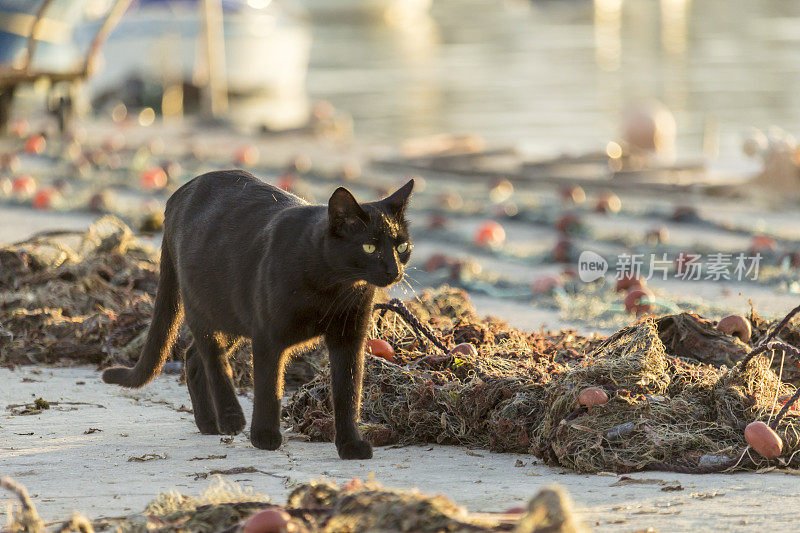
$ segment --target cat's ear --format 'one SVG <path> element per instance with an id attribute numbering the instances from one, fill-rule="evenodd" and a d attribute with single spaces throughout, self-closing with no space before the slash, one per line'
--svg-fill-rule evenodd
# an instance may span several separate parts
<path id="1" fill-rule="evenodd" d="M 412 178 L 404 185 L 388 197 L 382 200 L 382 203 L 388 207 L 394 214 L 400 214 L 404 212 L 414 186 L 414 179 Z"/>
<path id="2" fill-rule="evenodd" d="M 350 191 L 343 187 L 338 187 L 329 200 L 328 207 L 328 215 L 330 227 L 336 231 L 343 229 L 349 226 L 364 224 L 368 223 L 368 216 L 350 192 Z"/>

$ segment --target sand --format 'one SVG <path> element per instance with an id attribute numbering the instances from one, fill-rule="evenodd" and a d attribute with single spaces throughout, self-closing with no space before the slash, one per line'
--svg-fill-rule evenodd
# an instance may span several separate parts
<path id="1" fill-rule="evenodd" d="M 796 495 L 797 477 L 783 473 L 719 475 L 683 475 L 655 472 L 632 474 L 633 483 L 614 475 L 580 475 L 538 464 L 533 456 L 495 453 L 450 446 L 377 447 L 371 461 L 340 461 L 332 443 L 305 443 L 299 434 L 285 432 L 285 443 L 276 453 L 254 449 L 244 434 L 236 436 L 231 443 L 222 443 L 219 436 L 199 435 L 191 414 L 179 410 L 191 403 L 186 389 L 174 375 L 162 375 L 146 388 L 130 391 L 103 384 L 96 369 L 86 367 L 70 368 L 19 367 L 15 370 L 0 369 L 0 475 L 9 475 L 27 486 L 45 520 L 65 518 L 75 509 L 93 518 L 139 512 L 157 493 L 173 489 L 189 494 L 200 493 L 211 481 L 203 477 L 211 471 L 251 466 L 263 472 L 225 476 L 282 502 L 294 484 L 324 477 L 339 482 L 372 475 L 389 487 L 416 488 L 425 493 L 443 493 L 475 512 L 492 512 L 523 504 L 541 488 L 555 482 L 567 487 L 585 520 L 598 531 L 635 531 L 653 527 L 660 531 L 703 531 L 760 529 L 768 524 L 772 531 L 793 531 L 792 522 L 800 519 Z M 33 402 L 37 397 L 60 403 L 35 415 L 13 415 L 7 405 Z M 141 463 L 129 459 L 155 453 L 155 459 Z M 249 418 L 251 398 L 240 398 Z M 217 459 L 198 459 L 214 455 L 225 455 Z"/>

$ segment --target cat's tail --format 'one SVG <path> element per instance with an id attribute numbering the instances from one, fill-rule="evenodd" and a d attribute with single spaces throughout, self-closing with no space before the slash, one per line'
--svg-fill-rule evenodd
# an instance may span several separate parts
<path id="1" fill-rule="evenodd" d="M 178 330 L 183 320 L 183 311 L 175 268 L 167 248 L 166 239 L 162 245 L 160 275 L 153 315 L 142 354 L 134 367 L 130 368 L 119 366 L 106 369 L 101 376 L 104 382 L 130 388 L 142 387 L 156 377 L 170 354 L 177 335 Z"/>

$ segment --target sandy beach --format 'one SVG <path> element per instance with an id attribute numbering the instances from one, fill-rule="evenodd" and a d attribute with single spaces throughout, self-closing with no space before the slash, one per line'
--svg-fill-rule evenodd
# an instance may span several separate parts
<path id="1" fill-rule="evenodd" d="M 118 2 L 119 13 L 88 2 L 65 17 L 28 4 L 0 0 L 0 19 L 32 20 L 29 37 L 0 23 L 0 433 L 0 473 L 25 487 L 49 531 L 78 511 L 102 531 L 121 522 L 148 530 L 242 533 L 256 512 L 280 516 L 282 526 L 255 533 L 381 530 L 506 531 L 530 533 L 525 520 L 551 520 L 557 505 L 523 510 L 542 489 L 558 484 L 574 499 L 576 516 L 593 532 L 798 531 L 800 453 L 800 145 L 797 140 L 800 4 L 613 0 L 575 1 L 403 0 L 196 2 Z M 257 450 L 249 440 L 253 379 L 249 340 L 230 349 L 231 379 L 248 421 L 244 432 L 234 436 L 202 435 L 195 424 L 183 366 L 186 351 L 202 332 L 176 325 L 177 341 L 163 352 L 170 368 L 140 390 L 104 385 L 99 374 L 111 365 L 134 365 L 142 352 L 156 301 L 165 204 L 173 193 L 199 174 L 236 167 L 308 203 L 326 204 L 341 185 L 360 203 L 378 201 L 414 177 L 413 195 L 394 227 L 409 226 L 408 244 L 369 234 L 350 244 L 358 258 L 340 269 L 352 285 L 378 244 L 398 258 L 413 250 L 400 281 L 377 296 L 369 330 L 359 432 L 374 448 L 373 460 L 342 461 L 337 455 L 327 347 L 299 348 L 289 369 L 281 419 L 284 442 L 278 451 Z M 281 507 L 269 510 L 262 501 L 193 501 L 175 514 L 150 504 L 168 492 L 181 502 L 227 482 Z M 118 32 L 100 33 L 75 74 L 60 72 L 103 19 Z M 329 480 L 341 487 L 290 503 L 291 492 L 314 480 Z M 385 528 L 363 526 L 387 515 L 395 521 Z M 353 480 L 374 480 L 388 489 L 383 493 Z M 48 42 L 51 27 L 63 30 L 62 42 Z M 355 287 L 328 280 L 347 297 Z M 409 498 L 392 490 L 444 496 Z M 571 533 L 563 521 L 545 530 Z M 329 311 L 351 300 L 331 297 Z M 23 522 L 11 511 L 9 528 Z"/>
<path id="2" fill-rule="evenodd" d="M 103 384 L 94 368 L 22 368 L 12 371 L 0 368 L 0 379 L 4 385 L 0 401 L 6 409 L 0 418 L 4 438 L 0 450 L 1 470 L 27 486 L 45 520 L 63 519 L 76 509 L 91 517 L 124 515 L 139 512 L 157 493 L 174 490 L 187 494 L 201 493 L 210 483 L 209 471 L 254 467 L 256 472 L 223 476 L 268 495 L 273 501 L 282 502 L 295 484 L 325 477 L 342 484 L 353 478 L 373 477 L 390 488 L 417 488 L 424 493 L 444 494 L 473 512 L 498 512 L 524 504 L 541 488 L 555 482 L 567 488 L 579 508 L 581 518 L 598 531 L 747 531 L 768 523 L 772 531 L 793 531 L 800 512 L 793 506 L 797 478 L 784 472 L 696 475 L 650 472 L 619 476 L 613 474 L 579 475 L 563 469 L 545 466 L 529 455 L 499 454 L 484 450 L 440 445 L 377 448 L 373 461 L 339 461 L 332 443 L 306 443 L 301 435 L 287 431 L 283 447 L 275 453 L 254 449 L 245 435 L 238 435 L 229 443 L 221 443 L 220 437 L 199 435 L 191 415 L 179 411 L 190 404 L 188 393 L 175 376 L 165 375 L 143 389 L 128 392 Z M 29 402 L 40 396 L 53 404 L 50 409 L 34 415 L 10 415 L 7 405 Z M 248 418 L 252 404 L 250 397 L 240 398 Z M 149 454 L 154 458 L 143 463 L 134 459 Z"/>
<path id="3" fill-rule="evenodd" d="M 124 515 L 138 512 L 160 492 L 175 490 L 186 494 L 202 492 L 211 482 L 212 472 L 241 467 L 255 470 L 223 477 L 264 493 L 279 503 L 296 484 L 323 477 L 340 482 L 373 476 L 390 488 L 417 488 L 423 493 L 444 494 L 473 512 L 497 512 L 526 503 L 540 488 L 556 482 L 569 490 L 585 522 L 598 531 L 697 531 L 748 530 L 767 522 L 774 531 L 791 531 L 800 514 L 793 511 L 795 478 L 788 472 L 699 475 L 647 472 L 621 476 L 611 473 L 584 475 L 545 465 L 532 455 L 502 454 L 456 446 L 392 446 L 377 448 L 373 461 L 341 462 L 331 444 L 307 442 L 303 434 L 288 432 L 282 450 L 271 454 L 254 449 L 243 434 L 224 444 L 219 437 L 199 435 L 190 414 L 181 410 L 191 406 L 187 392 L 174 375 L 164 375 L 142 390 L 125 391 L 101 384 L 97 369 L 17 366 L 15 370 L 0 369 L 3 443 L 0 449 L 1 470 L 27 486 L 45 520 L 58 520 L 77 510 L 91 517 Z M 765 315 L 779 316 L 795 304 L 798 296 L 771 287 L 744 283 L 686 283 L 675 279 L 650 283 L 666 297 L 701 302 L 714 301 L 718 309 L 746 312 L 750 301 Z M 571 320 L 562 309 L 539 305 L 538 300 L 514 300 L 478 291 L 470 292 L 478 313 L 498 316 L 523 329 L 574 327 L 584 333 L 612 331 L 613 327 L 599 326 L 590 319 Z M 56 229 L 84 231 L 98 216 L 84 212 L 33 211 L 17 205 L 0 207 L 0 243 L 18 242 L 37 232 Z M 454 229 L 466 242 L 448 242 L 450 254 L 474 258 L 486 269 L 524 282 L 559 271 L 551 264 L 521 266 L 511 257 L 477 254 L 468 242 L 481 217 L 462 218 Z M 424 232 L 418 238 L 410 272 L 411 286 L 393 289 L 397 296 L 406 297 L 442 280 L 424 269 L 425 260 L 442 249 L 441 236 Z M 674 224 L 671 237 L 681 245 L 708 241 L 735 248 L 747 246 L 748 239 L 718 228 L 698 230 L 690 225 Z M 550 229 L 507 221 L 507 245 L 525 250 L 546 249 L 558 235 Z M 588 215 L 591 224 L 605 234 L 628 228 L 623 218 Z M 28 403 L 41 396 L 53 407 L 35 415 L 14 415 L 14 405 Z M 646 212 L 652 202 L 645 194 L 621 195 L 631 212 Z M 786 213 L 777 229 L 791 239 L 794 234 Z M 321 197 L 333 184 L 310 182 L 311 191 Z M 717 208 L 701 214 L 726 222 L 726 210 Z M 425 227 L 426 214 L 412 210 L 411 218 L 417 227 Z M 433 191 L 420 196 L 422 202 L 447 184 L 430 180 Z M 755 206 L 744 221 L 769 215 Z M 249 417 L 251 398 L 241 398 Z M 331 151 L 319 150 L 324 162 Z M 655 224 L 645 218 L 641 228 Z M 158 235 L 147 239 L 157 246 Z"/>

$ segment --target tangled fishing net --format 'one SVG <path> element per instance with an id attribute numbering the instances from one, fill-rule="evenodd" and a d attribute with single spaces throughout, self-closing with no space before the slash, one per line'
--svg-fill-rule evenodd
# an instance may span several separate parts
<path id="1" fill-rule="evenodd" d="M 762 342 L 782 342 L 790 348 L 800 346 L 800 321 L 794 318 L 776 329 L 776 322 L 763 319 L 753 310 L 748 317 L 754 329 L 748 343 L 717 331 L 714 322 L 689 313 L 644 318 L 606 338 L 580 336 L 573 331 L 523 332 L 497 319 L 479 317 L 463 291 L 445 286 L 407 302 L 409 316 L 393 313 L 391 304 L 376 311 L 372 337 L 387 340 L 396 352 L 392 361 L 368 355 L 361 415 L 362 432 L 374 444 L 440 443 L 483 447 L 498 451 L 536 454 L 549 463 L 587 472 L 640 470 L 649 468 L 703 471 L 722 465 L 728 468 L 757 468 L 770 464 L 747 448 L 742 432 L 748 423 L 759 420 L 772 424 L 785 444 L 777 465 L 795 467 L 800 461 L 794 454 L 800 447 L 796 413 L 790 399 L 800 378 L 796 359 L 785 350 L 764 350 L 743 366 L 740 362 Z M 158 251 L 135 237 L 129 228 L 115 217 L 103 217 L 86 232 L 42 233 L 24 242 L 0 248 L 0 364 L 58 363 L 131 364 L 138 358 L 152 313 L 158 273 Z M 306 383 L 292 396 L 286 414 L 295 428 L 315 440 L 334 439 L 326 349 L 320 346 L 301 354 L 287 376 L 290 384 Z M 245 344 L 231 354 L 234 377 L 239 387 L 252 386 L 250 346 Z M 589 409 L 577 405 L 579 391 L 598 386 L 608 395 L 608 403 Z M 192 337 L 184 328 L 172 356 L 178 365 Z M 478 350 L 449 353 L 450 347 L 468 342 Z M 432 333 L 428 338 L 408 322 L 411 317 Z M 779 418 L 776 414 L 787 402 L 790 406 Z"/>
<path id="2" fill-rule="evenodd" d="M 717 468 L 758 468 L 769 463 L 745 447 L 744 427 L 757 419 L 769 422 L 796 389 L 787 380 L 797 363 L 776 352 L 752 359 L 746 366 L 738 365 L 751 349 L 737 338 L 718 332 L 711 321 L 688 313 L 644 318 L 605 339 L 583 337 L 569 331 L 546 333 L 522 333 L 495 319 L 478 320 L 463 293 L 445 288 L 425 293 L 408 307 L 450 347 L 462 342 L 472 342 L 478 352 L 444 353 L 427 344 L 401 318 L 377 315 L 373 336 L 390 341 L 397 354 L 394 361 L 368 356 L 360 424 L 365 437 L 375 445 L 437 443 L 483 447 L 502 452 L 531 453 L 551 464 L 586 472 L 661 469 L 681 471 L 711 471 Z M 328 372 L 324 365 L 321 374 L 295 392 L 287 412 L 296 428 L 316 441 L 334 439 Z M 791 408 L 775 427 L 784 444 L 781 466 L 797 466 L 794 452 L 800 448 L 796 416 Z M 597 387 L 608 393 L 608 403 L 590 408 L 579 406 L 578 395 L 582 390 Z M 793 320 L 779 337 L 791 344 L 797 340 L 797 323 Z M 776 324 L 755 320 L 754 338 L 759 339 Z M 441 301 L 458 302 L 443 307 Z"/>
<path id="3" fill-rule="evenodd" d="M 365 482 L 355 478 L 343 486 L 327 481 L 315 481 L 298 485 L 290 494 L 285 505 L 277 505 L 264 495 L 218 477 L 205 492 L 198 496 L 186 496 L 174 491 L 160 494 L 142 512 L 120 517 L 90 520 L 77 512 L 57 530 L 88 532 L 113 530 L 136 533 L 153 531 L 186 532 L 207 532 L 280 531 L 302 533 L 326 533 L 376 531 L 419 532 L 471 532 L 514 531 L 518 533 L 553 531 L 576 533 L 587 531 L 574 513 L 569 495 L 557 485 L 543 489 L 529 502 L 527 509 L 520 513 L 473 515 L 443 495 L 429 496 L 414 490 L 397 490 L 386 488 L 372 480 Z M 0 487 L 16 495 L 18 504 L 10 507 L 7 530 L 11 532 L 44 533 L 45 527 L 24 487 L 9 478 L 0 478 Z M 279 527 L 247 527 L 248 519 L 258 520 L 258 513 L 266 511 L 273 520 L 279 515 L 284 523 Z"/>
<path id="4" fill-rule="evenodd" d="M 159 250 L 135 236 L 129 227 L 113 215 L 97 219 L 86 232 L 60 231 L 37 234 L 25 241 L 0 248 L 0 365 L 11 365 L 37 363 L 60 364 L 95 364 L 102 367 L 118 364 L 132 366 L 141 353 L 152 314 L 158 280 Z M 230 355 L 234 379 L 238 387 L 252 386 L 251 346 L 245 342 Z M 312 376 L 313 367 L 302 358 L 288 370 L 288 382 L 304 382 Z M 171 360 L 180 362 L 192 338 L 189 329 L 182 327 Z"/>
<path id="5" fill-rule="evenodd" d="M 153 295 L 157 284 L 157 253 L 137 241 L 129 228 L 113 217 L 103 217 L 85 233 L 55 232 L 37 235 L 26 241 L 0 249 L 0 333 L 1 359 L 3 364 L 50 363 L 60 360 L 100 363 L 110 356 L 124 357 L 128 346 L 144 333 L 153 309 Z"/>

